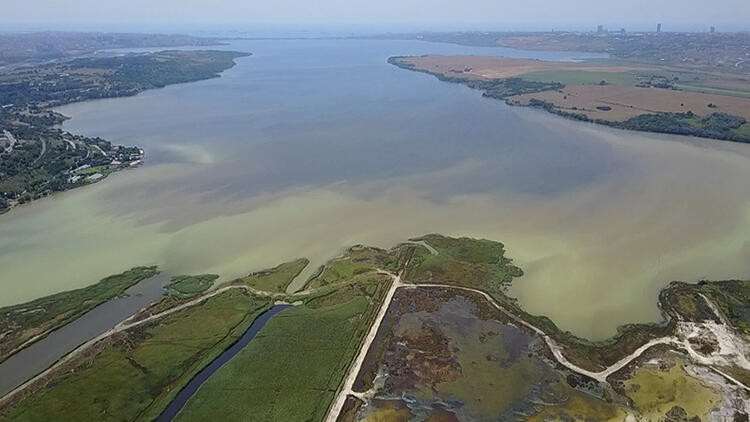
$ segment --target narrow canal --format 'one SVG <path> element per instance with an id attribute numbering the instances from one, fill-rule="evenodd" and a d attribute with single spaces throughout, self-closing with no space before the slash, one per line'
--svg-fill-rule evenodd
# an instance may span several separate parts
<path id="1" fill-rule="evenodd" d="M 46 369 L 80 345 L 94 338 L 112 328 L 118 323 L 141 309 L 158 300 L 164 293 L 163 286 L 171 280 L 171 274 L 163 272 L 155 276 L 142 281 L 126 290 L 126 294 L 102 304 L 70 323 L 54 331 L 44 338 L 13 355 L 0 364 L 0 397 L 6 394 L 29 379 Z"/>
<path id="2" fill-rule="evenodd" d="M 255 320 L 239 340 L 227 349 L 207 366 L 195 375 L 185 387 L 180 391 L 156 420 L 158 422 L 165 422 L 172 421 L 187 402 L 211 376 L 212 376 L 226 363 L 230 360 L 249 344 L 272 317 L 291 306 L 286 304 L 280 304 L 274 306 L 270 309 L 259 316 Z"/>

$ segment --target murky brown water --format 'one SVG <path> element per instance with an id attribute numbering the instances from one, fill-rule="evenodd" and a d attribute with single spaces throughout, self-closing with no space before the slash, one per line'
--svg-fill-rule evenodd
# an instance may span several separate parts
<path id="1" fill-rule="evenodd" d="M 392 67 L 384 61 L 389 55 L 439 53 L 520 54 L 508 51 L 412 42 L 329 41 L 246 41 L 233 47 L 254 53 L 222 78 L 142 93 L 138 97 L 74 104 L 61 110 L 74 118 L 65 124 L 68 130 L 146 147 L 148 164 L 138 170 L 123 172 L 93 186 L 43 200 L 0 217 L 0 306 L 79 286 L 136 265 L 158 264 L 171 273 L 219 273 L 226 279 L 301 256 L 312 258 L 311 269 L 355 242 L 387 246 L 410 237 L 430 232 L 491 238 L 502 241 L 527 273 L 513 289 L 530 311 L 549 315 L 564 328 L 595 339 L 612 334 L 619 323 L 657 320 L 656 292 L 670 280 L 750 276 L 750 145 L 624 132 L 565 120 L 532 110 L 511 108 L 467 88 Z"/>

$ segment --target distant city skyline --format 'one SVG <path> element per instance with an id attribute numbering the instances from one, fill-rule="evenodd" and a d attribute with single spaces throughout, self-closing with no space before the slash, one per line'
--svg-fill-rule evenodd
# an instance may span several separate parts
<path id="1" fill-rule="evenodd" d="M 361 0 L 282 0 L 275 2 L 228 0 L 213 2 L 205 0 L 110 0 L 103 3 L 93 0 L 81 0 L 63 3 L 57 0 L 30 0 L 22 2 L 5 2 L 0 20 L 0 30 L 85 29 L 89 30 L 128 29 L 150 30 L 162 27 L 177 30 L 183 27 L 231 26 L 235 28 L 304 26 L 335 29 L 340 31 L 387 30 L 454 30 L 465 29 L 504 30 L 595 30 L 599 24 L 612 31 L 618 31 L 622 28 L 631 31 L 655 30 L 657 22 L 663 24 L 662 31 L 709 31 L 712 26 L 718 31 L 750 31 L 750 0 L 716 0 L 708 7 L 703 0 L 626 1 L 578 0 L 561 1 L 539 0 L 512 1 L 502 0 L 470 0 L 463 2 L 440 0 L 383 0 L 376 2 Z"/>

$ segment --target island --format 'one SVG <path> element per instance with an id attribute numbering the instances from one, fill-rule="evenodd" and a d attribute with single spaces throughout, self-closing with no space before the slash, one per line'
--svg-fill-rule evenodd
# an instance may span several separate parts
<path id="1" fill-rule="evenodd" d="M 299 291 L 288 293 L 286 288 L 310 262 L 302 258 L 223 283 L 211 275 L 174 277 L 162 299 L 127 319 L 108 332 L 75 349 L 51 367 L 0 399 L 0 417 L 9 421 L 60 420 L 199 421 L 211 418 L 301 421 L 458 420 L 522 420 L 671 421 L 748 421 L 748 396 L 750 381 L 750 281 L 672 282 L 658 296 L 663 321 L 622 326 L 613 338 L 592 342 L 559 329 L 551 319 L 526 312 L 509 293 L 509 286 L 522 281 L 523 271 L 508 257 L 504 244 L 492 240 L 450 237 L 433 234 L 406 241 L 386 250 L 357 244 L 319 268 Z"/>
<path id="2" fill-rule="evenodd" d="M 72 134 L 58 127 L 67 117 L 53 110 L 57 106 L 82 101 L 135 95 L 144 90 L 217 77 L 225 70 L 235 66 L 234 59 L 250 54 L 232 51 L 197 50 L 193 51 L 164 51 L 152 53 L 113 54 L 66 58 L 35 64 L 18 64 L 0 72 L 0 213 L 18 205 L 58 192 L 100 181 L 114 171 L 136 167 L 142 162 L 144 151 L 136 146 L 113 145 L 107 140 Z"/>

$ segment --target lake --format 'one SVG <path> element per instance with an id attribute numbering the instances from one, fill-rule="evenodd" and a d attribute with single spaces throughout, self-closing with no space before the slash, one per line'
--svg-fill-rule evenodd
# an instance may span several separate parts
<path id="1" fill-rule="evenodd" d="M 0 218 L 0 306 L 82 286 L 134 266 L 157 264 L 169 274 L 218 273 L 224 280 L 303 256 L 313 261 L 303 277 L 347 246 L 359 243 L 388 247 L 408 238 L 431 232 L 498 239 L 526 273 L 511 289 L 528 311 L 548 315 L 563 328 L 594 339 L 612 335 L 620 323 L 658 320 L 657 291 L 671 281 L 734 278 L 750 275 L 750 145 L 630 132 L 566 120 L 535 110 L 509 107 L 500 101 L 481 97 L 481 92 L 387 64 L 390 55 L 439 54 L 491 54 L 567 61 L 584 54 L 528 52 L 497 48 L 478 48 L 411 41 L 363 40 L 243 40 L 221 48 L 252 52 L 220 78 L 148 91 L 134 97 L 73 104 L 59 110 L 72 118 L 63 125 L 69 131 L 145 148 L 146 164 L 139 169 L 121 172 L 100 183 L 17 208 Z"/>

